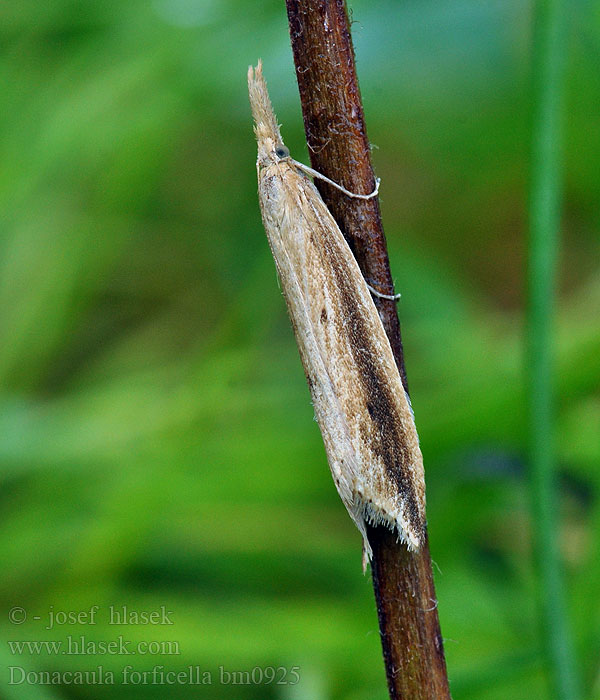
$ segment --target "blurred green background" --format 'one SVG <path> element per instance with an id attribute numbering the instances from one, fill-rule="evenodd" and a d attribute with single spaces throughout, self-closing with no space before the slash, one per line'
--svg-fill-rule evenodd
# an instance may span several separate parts
<path id="1" fill-rule="evenodd" d="M 0 267 L 0 326 L 1 594 L 0 698 L 16 699 L 192 698 L 284 700 L 385 699 L 387 695 L 370 578 L 361 575 L 361 541 L 333 486 L 262 225 L 256 196 L 255 147 L 246 90 L 246 67 L 261 57 L 284 137 L 294 156 L 308 163 L 283 0 L 18 1 L 0 6 Z M 550 698 L 540 662 L 528 509 L 523 393 L 523 278 L 529 138 L 530 5 L 513 0 L 357 1 L 351 2 L 356 55 L 375 167 L 382 180 L 382 208 L 399 302 L 410 386 L 426 464 L 429 527 L 441 621 L 454 699 Z M 595 2 L 570 3 L 565 159 L 565 203 L 557 330 L 557 450 L 560 473 L 561 544 L 578 665 L 587 697 L 600 698 L 600 500 L 600 336 L 599 177 L 600 13 Z M 184 672 L 192 665 L 210 685 L 143 683 L 142 671 Z M 166 611 L 161 624 L 110 625 L 110 605 L 117 611 Z M 86 683 L 43 684 L 40 671 L 105 673 Z M 83 643 L 87 654 L 50 652 L 18 642 L 54 641 Z M 150 642 L 145 654 L 103 653 L 99 645 L 120 637 L 128 647 Z M 226 682 L 231 671 L 255 673 L 250 682 Z M 93 610 L 76 623 L 60 614 Z"/>

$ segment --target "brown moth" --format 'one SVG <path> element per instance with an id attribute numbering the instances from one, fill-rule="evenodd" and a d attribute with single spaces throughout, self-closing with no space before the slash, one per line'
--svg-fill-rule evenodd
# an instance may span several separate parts
<path id="1" fill-rule="evenodd" d="M 283 142 L 269 98 L 260 60 L 255 70 L 250 67 L 248 73 L 249 93 L 258 145 L 257 173 L 259 199 L 263 222 L 291 319 L 334 481 L 344 504 L 363 537 L 363 566 L 372 554 L 366 532 L 366 522 L 387 525 L 411 551 L 423 543 L 425 522 L 425 492 L 423 463 L 412 410 L 401 381 L 391 348 L 369 290 L 351 250 L 317 190 L 305 172 L 320 177 L 317 173 L 293 160 Z"/>

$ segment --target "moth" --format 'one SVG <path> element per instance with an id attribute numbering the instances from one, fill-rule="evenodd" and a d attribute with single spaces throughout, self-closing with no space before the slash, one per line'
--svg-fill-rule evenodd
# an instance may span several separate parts
<path id="1" fill-rule="evenodd" d="M 332 475 L 342 501 L 363 537 L 363 568 L 372 555 L 366 528 L 367 523 L 384 524 L 411 550 L 419 549 L 425 538 L 425 492 L 423 462 L 410 401 L 404 389 L 386 334 L 367 285 L 349 246 L 307 173 L 320 177 L 318 173 L 292 159 L 282 139 L 259 62 L 256 68 L 248 67 L 248 85 L 258 147 L 257 168 L 259 201 L 263 222 L 296 338 Z M 373 195 L 355 195 L 337 185 L 348 195 L 365 198 Z"/>

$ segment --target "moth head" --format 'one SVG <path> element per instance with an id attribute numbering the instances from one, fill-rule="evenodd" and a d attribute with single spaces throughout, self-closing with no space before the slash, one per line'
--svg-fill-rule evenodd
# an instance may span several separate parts
<path id="1" fill-rule="evenodd" d="M 284 145 L 279 136 L 275 138 L 271 136 L 266 136 L 258 140 L 258 163 L 260 167 L 267 167 L 290 158 L 290 153 L 288 148 Z"/>

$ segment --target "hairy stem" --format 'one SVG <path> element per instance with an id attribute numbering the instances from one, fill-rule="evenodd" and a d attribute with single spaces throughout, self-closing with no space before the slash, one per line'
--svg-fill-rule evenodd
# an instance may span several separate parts
<path id="1" fill-rule="evenodd" d="M 292 45 L 302 105 L 306 135 L 313 168 L 352 192 L 369 193 L 375 189 L 375 179 L 370 160 L 370 149 L 356 73 L 348 19 L 344 0 L 286 0 Z M 370 527 L 368 533 L 373 552 L 372 572 L 390 699 L 443 700 L 450 697 L 429 552 L 427 541 L 416 554 L 408 551 L 386 527 Z M 318 188 L 354 253 L 368 284 L 380 293 L 392 295 L 393 288 L 386 245 L 377 198 L 366 200 L 350 199 L 326 183 L 316 181 Z M 405 387 L 407 387 L 399 322 L 395 301 L 376 296 L 374 300 L 390 342 Z"/>

